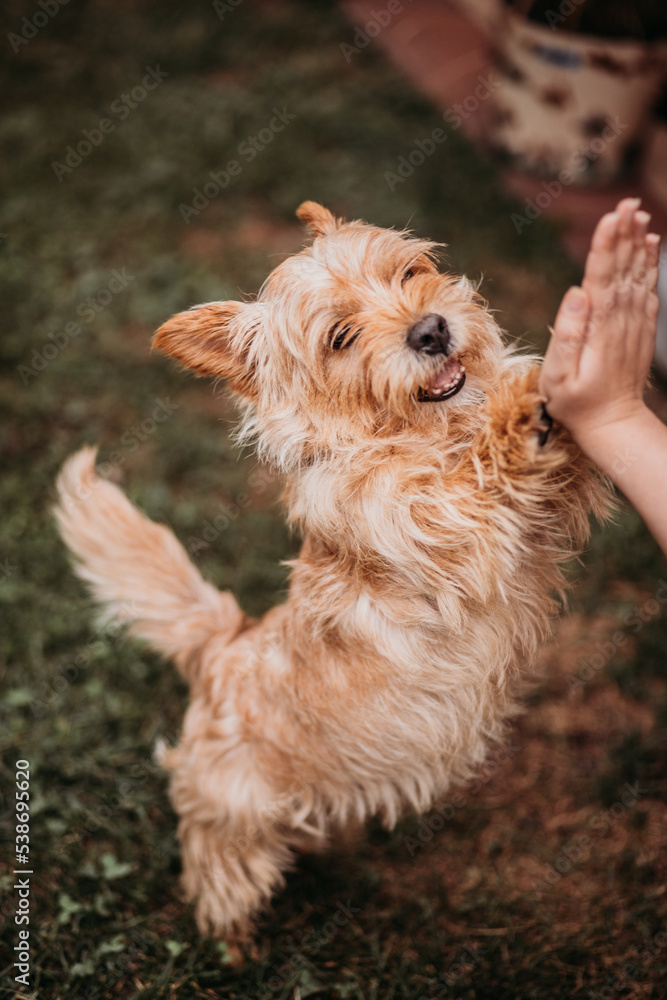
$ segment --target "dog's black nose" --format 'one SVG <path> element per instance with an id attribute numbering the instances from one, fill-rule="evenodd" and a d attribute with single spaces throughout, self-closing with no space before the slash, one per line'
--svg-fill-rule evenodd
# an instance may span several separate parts
<path id="1" fill-rule="evenodd" d="M 446 320 L 438 314 L 429 314 L 413 326 L 409 331 L 407 337 L 408 346 L 416 351 L 434 355 L 439 354 L 449 354 L 450 336 Z"/>

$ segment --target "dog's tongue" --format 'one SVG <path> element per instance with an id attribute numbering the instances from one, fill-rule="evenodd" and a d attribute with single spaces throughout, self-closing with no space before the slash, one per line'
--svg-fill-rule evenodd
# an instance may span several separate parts
<path id="1" fill-rule="evenodd" d="M 456 359 L 452 359 L 447 361 L 430 387 L 431 391 L 436 390 L 443 390 L 448 388 L 454 384 L 462 369 L 461 363 Z"/>

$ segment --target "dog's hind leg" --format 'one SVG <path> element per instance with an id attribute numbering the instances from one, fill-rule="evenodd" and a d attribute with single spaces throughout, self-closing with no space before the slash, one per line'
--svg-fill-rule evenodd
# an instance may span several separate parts
<path id="1" fill-rule="evenodd" d="M 251 825 L 244 827 L 186 816 L 180 821 L 179 828 L 183 865 L 182 884 L 186 898 L 195 903 L 195 916 L 200 932 L 225 940 L 235 963 L 242 961 L 242 949 L 250 943 L 254 929 L 254 918 L 269 901 L 272 893 L 284 883 L 283 872 L 291 866 L 292 852 L 280 833 Z"/>

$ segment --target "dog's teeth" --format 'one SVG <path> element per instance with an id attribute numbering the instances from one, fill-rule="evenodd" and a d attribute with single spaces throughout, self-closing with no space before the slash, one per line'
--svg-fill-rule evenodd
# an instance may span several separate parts
<path id="1" fill-rule="evenodd" d="M 435 385 L 426 391 L 427 397 L 434 400 L 451 394 L 453 390 L 458 388 L 464 377 L 465 368 L 459 361 L 457 370 L 450 374 L 449 379 L 443 384 Z"/>

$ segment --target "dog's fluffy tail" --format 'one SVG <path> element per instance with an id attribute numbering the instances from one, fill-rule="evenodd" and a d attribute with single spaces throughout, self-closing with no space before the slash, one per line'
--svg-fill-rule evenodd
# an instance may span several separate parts
<path id="1" fill-rule="evenodd" d="M 109 618 L 128 624 L 131 633 L 146 640 L 154 649 L 173 659 L 186 679 L 192 681 L 199 661 L 198 653 L 212 636 L 232 638 L 243 625 L 244 616 L 231 594 L 219 591 L 204 581 L 171 531 L 151 521 L 131 504 L 119 488 L 95 474 L 96 448 L 85 447 L 66 461 L 57 481 L 59 500 L 55 513 L 63 539 L 77 558 L 76 572 L 89 585 L 96 600 L 105 606 Z"/>

